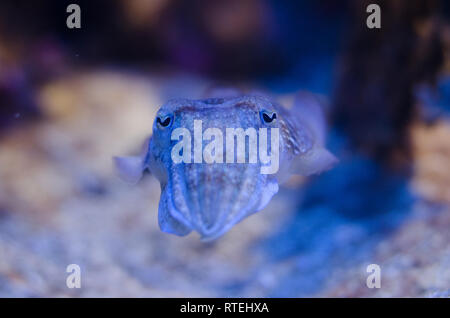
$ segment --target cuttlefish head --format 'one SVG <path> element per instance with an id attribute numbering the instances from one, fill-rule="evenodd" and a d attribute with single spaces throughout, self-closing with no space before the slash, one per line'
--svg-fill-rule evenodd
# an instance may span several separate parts
<path id="1" fill-rule="evenodd" d="M 238 162 L 238 138 L 233 135 L 233 150 L 226 152 L 232 148 L 227 146 L 227 128 L 238 128 L 245 132 L 253 131 L 257 142 L 260 128 L 267 128 L 268 152 L 270 152 L 271 128 L 277 128 L 276 114 L 268 100 L 256 97 L 224 99 L 209 99 L 197 101 L 185 100 L 173 100 L 162 106 L 157 115 L 153 128 L 153 135 L 149 143 L 146 161 L 150 170 L 160 181 L 162 191 L 159 206 L 159 225 L 163 231 L 178 235 L 186 235 L 193 230 L 198 232 L 203 239 L 213 239 L 228 231 L 232 226 L 251 214 L 261 210 L 278 190 L 278 184 L 273 175 L 261 173 L 262 164 L 258 158 L 257 143 L 251 148 L 251 137 L 244 135 L 245 149 Z"/>

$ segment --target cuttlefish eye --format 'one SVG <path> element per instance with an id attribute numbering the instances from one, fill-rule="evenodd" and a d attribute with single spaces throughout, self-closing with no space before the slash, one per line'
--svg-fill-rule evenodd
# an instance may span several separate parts
<path id="1" fill-rule="evenodd" d="M 274 122 L 277 117 L 277 114 L 274 112 L 265 111 L 261 111 L 261 118 L 264 123 L 270 123 Z"/>
<path id="2" fill-rule="evenodd" d="M 169 127 L 172 123 L 173 119 L 171 115 L 165 115 L 167 116 L 162 115 L 158 115 L 156 120 L 158 128 L 162 128 L 161 129 Z"/>

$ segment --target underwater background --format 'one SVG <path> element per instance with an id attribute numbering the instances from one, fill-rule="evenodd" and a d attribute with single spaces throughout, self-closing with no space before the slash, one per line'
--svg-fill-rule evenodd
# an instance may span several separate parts
<path id="1" fill-rule="evenodd" d="M 19 0 L 0 2 L 0 297 L 450 297 L 450 8 L 447 1 L 404 0 L 394 1 L 298 1 L 252 0 L 190 1 L 158 0 L 36 1 Z M 340 160 L 339 166 L 318 176 L 290 179 L 264 210 L 250 216 L 216 241 L 205 243 L 195 233 L 182 238 L 160 232 L 157 222 L 157 209 L 160 192 L 159 182 L 150 176 L 134 187 L 119 181 L 112 168 L 112 156 L 135 151 L 150 133 L 156 111 L 167 99 L 176 97 L 199 98 L 205 89 L 214 84 L 263 89 L 287 105 L 300 88 L 327 97 L 329 130 L 327 145 Z M 81 8 L 81 29 L 66 28 L 66 6 L 75 1 Z M 82 289 L 68 289 L 66 283 L 68 264 L 79 264 L 82 272 Z M 367 4 L 380 4 L 382 29 L 366 28 Z M 381 265 L 381 289 L 366 287 L 368 264 Z"/>

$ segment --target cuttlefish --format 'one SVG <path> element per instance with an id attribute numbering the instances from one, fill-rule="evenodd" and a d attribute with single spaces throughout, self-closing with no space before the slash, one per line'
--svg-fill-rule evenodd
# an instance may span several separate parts
<path id="1" fill-rule="evenodd" d="M 304 92 L 298 93 L 293 104 L 289 109 L 263 95 L 245 94 L 228 93 L 198 100 L 184 99 L 173 99 L 161 106 L 154 121 L 152 135 L 145 143 L 142 153 L 138 156 L 114 157 L 114 161 L 119 174 L 126 182 L 137 183 L 145 172 L 149 172 L 160 181 L 161 189 L 158 214 L 159 227 L 162 231 L 183 237 L 194 230 L 205 240 L 214 239 L 222 235 L 243 219 L 263 209 L 278 191 L 280 184 L 294 175 L 307 176 L 325 171 L 333 167 L 338 161 L 334 155 L 325 148 L 326 125 L 320 99 L 315 95 Z"/>

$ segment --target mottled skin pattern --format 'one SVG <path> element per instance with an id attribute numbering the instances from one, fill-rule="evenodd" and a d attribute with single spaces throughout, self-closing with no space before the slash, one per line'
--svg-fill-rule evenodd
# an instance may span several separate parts
<path id="1" fill-rule="evenodd" d="M 265 97 L 244 95 L 243 96 L 198 100 L 178 99 L 169 101 L 158 110 L 157 118 L 165 119 L 168 115 L 173 119 L 169 127 L 163 127 L 155 120 L 153 127 L 153 133 L 141 162 L 141 169 L 150 171 L 160 182 L 162 191 L 159 206 L 159 225 L 163 231 L 182 236 L 196 230 L 203 239 L 213 239 L 221 235 L 244 218 L 264 208 L 278 189 L 278 183 L 284 180 L 292 174 L 301 174 L 306 175 L 328 169 L 336 159 L 325 150 L 330 157 L 314 156 L 314 150 L 323 143 L 318 136 L 322 133 L 314 131 L 314 127 L 305 121 L 313 117 L 293 115 L 292 111 L 286 109 Z M 275 174 L 260 174 L 261 162 L 248 164 L 248 153 L 246 163 L 173 163 L 171 156 L 171 149 L 179 141 L 171 139 L 172 130 L 180 126 L 189 129 L 194 137 L 193 124 L 194 120 L 202 120 L 204 130 L 210 127 L 220 128 L 224 133 L 226 128 L 263 128 L 279 128 L 280 136 L 280 160 L 279 171 Z M 262 112 L 275 113 L 277 119 L 267 124 L 261 117 Z M 296 158 L 307 158 L 305 165 L 301 160 L 296 165 Z M 310 168 L 312 162 L 318 161 L 318 167 Z M 210 142 L 204 140 L 203 147 Z M 224 147 L 224 158 L 227 151 Z"/>

